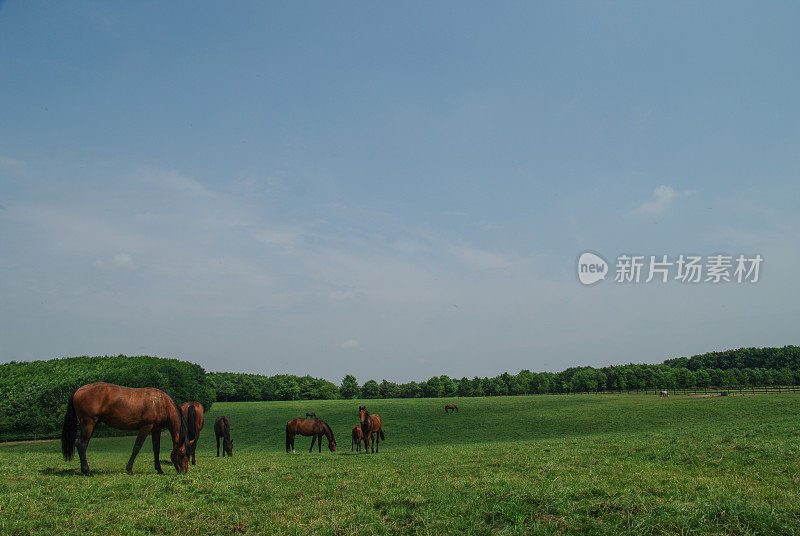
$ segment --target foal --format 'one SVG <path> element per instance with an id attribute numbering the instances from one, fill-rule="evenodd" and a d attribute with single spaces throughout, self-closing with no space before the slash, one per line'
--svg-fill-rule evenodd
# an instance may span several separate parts
<path id="1" fill-rule="evenodd" d="M 220 457 L 220 438 L 223 438 L 223 452 L 222 456 L 225 457 L 225 454 L 232 457 L 232 448 L 233 442 L 230 436 L 230 421 L 228 417 L 224 416 L 220 416 L 215 420 L 214 429 L 216 437 L 217 447 L 217 457 Z"/>
<path id="2" fill-rule="evenodd" d="M 353 449 L 354 443 L 356 447 L 356 452 L 360 452 L 361 448 L 361 444 L 364 440 L 364 436 L 360 425 L 357 425 L 352 428 L 351 437 L 351 452 Z"/>

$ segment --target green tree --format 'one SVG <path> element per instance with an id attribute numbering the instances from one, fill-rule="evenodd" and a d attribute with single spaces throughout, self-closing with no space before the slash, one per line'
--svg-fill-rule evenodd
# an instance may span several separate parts
<path id="1" fill-rule="evenodd" d="M 446 397 L 450 397 L 455 396 L 456 390 L 456 385 L 454 381 L 450 377 L 446 375 L 441 375 L 439 378 L 442 388 L 442 392 L 441 396 Z"/>
<path id="2" fill-rule="evenodd" d="M 370 380 L 365 383 L 361 389 L 361 398 L 371 399 L 380 398 L 380 387 L 378 383 L 374 380 Z"/>
<path id="3" fill-rule="evenodd" d="M 439 377 L 435 376 L 431 378 L 421 386 L 423 391 L 423 396 L 433 398 L 442 396 L 442 385 Z"/>
<path id="4" fill-rule="evenodd" d="M 466 397 L 473 396 L 472 382 L 468 378 L 464 377 L 458 382 L 457 391 L 457 396 L 462 397 Z"/>
<path id="5" fill-rule="evenodd" d="M 357 396 L 359 392 L 359 387 L 356 378 L 352 375 L 349 374 L 344 377 L 340 386 L 339 390 L 341 398 L 346 399 L 353 399 Z"/>
<path id="6" fill-rule="evenodd" d="M 380 385 L 380 398 L 400 398 L 400 389 L 398 385 L 394 382 L 390 382 L 384 379 Z"/>

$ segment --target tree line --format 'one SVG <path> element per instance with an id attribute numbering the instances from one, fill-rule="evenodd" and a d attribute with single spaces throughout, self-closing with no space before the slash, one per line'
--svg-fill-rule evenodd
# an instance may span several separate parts
<path id="1" fill-rule="evenodd" d="M 779 348 L 747 348 L 669 359 L 660 364 L 632 364 L 602 367 L 572 367 L 560 372 L 533 372 L 524 369 L 517 374 L 504 373 L 494 377 L 452 378 L 446 375 L 434 376 L 424 381 L 403 383 L 369 380 L 360 385 L 354 375 L 346 375 L 338 386 L 329 381 L 309 376 L 281 375 L 268 376 L 256 374 L 221 372 L 206 373 L 199 365 L 177 360 L 145 356 L 81 357 L 31 362 L 13 362 L 0 365 L 0 440 L 31 437 L 49 437 L 57 435 L 68 397 L 80 386 L 95 381 L 104 381 L 132 387 L 158 387 L 179 401 L 198 400 L 208 409 L 214 401 L 249 401 L 450 397 L 494 396 L 557 393 L 617 391 L 636 389 L 679 389 L 701 387 L 800 385 L 800 346 L 787 346 Z"/>
<path id="2" fill-rule="evenodd" d="M 130 387 L 155 387 L 167 392 L 179 403 L 189 400 L 198 400 L 206 407 L 210 407 L 217 396 L 213 387 L 207 380 L 205 370 L 198 365 L 175 359 L 164 359 L 146 356 L 128 357 L 120 355 L 115 356 L 90 357 L 86 356 L 33 362 L 12 362 L 0 365 L 0 440 L 6 440 L 57 436 L 60 432 L 68 399 L 80 386 L 93 382 L 102 381 Z M 108 434 L 110 430 L 101 428 L 100 433 Z"/>

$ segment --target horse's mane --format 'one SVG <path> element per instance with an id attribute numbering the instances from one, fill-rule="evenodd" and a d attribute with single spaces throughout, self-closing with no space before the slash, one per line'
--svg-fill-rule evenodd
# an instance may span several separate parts
<path id="1" fill-rule="evenodd" d="M 328 423 L 323 420 L 320 419 L 322 425 L 325 431 L 330 434 L 330 438 L 335 441 L 333 432 L 331 428 L 328 424 Z"/>
<path id="2" fill-rule="evenodd" d="M 186 420 L 180 407 L 177 403 L 172 397 L 168 395 L 173 404 L 177 411 L 180 421 L 179 441 L 178 446 L 187 446 L 188 430 L 188 425 Z"/>
<path id="3" fill-rule="evenodd" d="M 226 416 L 222 421 L 223 421 L 223 431 L 225 439 L 230 440 L 230 421 L 229 421 Z"/>

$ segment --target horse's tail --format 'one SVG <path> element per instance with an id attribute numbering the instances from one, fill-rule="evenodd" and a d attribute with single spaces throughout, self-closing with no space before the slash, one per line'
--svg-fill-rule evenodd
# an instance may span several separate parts
<path id="1" fill-rule="evenodd" d="M 69 398 L 67 410 L 64 418 L 64 422 L 62 428 L 61 440 L 62 446 L 62 452 L 65 460 L 68 461 L 72 459 L 74 454 L 78 420 L 73 401 L 74 393 Z"/>
<path id="2" fill-rule="evenodd" d="M 383 431 L 382 428 L 379 431 L 380 438 L 381 440 L 385 440 L 385 436 Z"/>
<path id="3" fill-rule="evenodd" d="M 196 440 L 196 422 L 197 416 L 196 409 L 194 405 L 190 404 L 187 409 L 187 415 L 188 437 L 190 442 Z"/>

